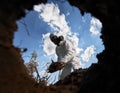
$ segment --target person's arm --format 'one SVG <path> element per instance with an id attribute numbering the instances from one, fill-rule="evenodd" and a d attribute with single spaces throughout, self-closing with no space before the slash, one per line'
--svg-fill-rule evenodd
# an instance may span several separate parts
<path id="1" fill-rule="evenodd" d="M 75 49 L 74 49 L 72 44 L 69 42 L 65 42 L 65 46 L 66 50 L 65 50 L 67 54 L 60 60 L 65 63 L 66 63 L 70 61 L 75 55 L 76 53 L 75 54 Z"/>

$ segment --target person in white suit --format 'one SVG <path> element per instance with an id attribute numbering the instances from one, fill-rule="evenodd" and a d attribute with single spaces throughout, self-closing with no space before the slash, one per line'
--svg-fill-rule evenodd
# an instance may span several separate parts
<path id="1" fill-rule="evenodd" d="M 61 70 L 59 78 L 61 80 L 65 78 L 65 77 L 71 73 L 73 67 L 73 70 L 75 70 L 79 69 L 79 61 L 80 63 L 79 58 L 76 54 L 76 50 L 73 46 L 73 45 L 70 41 L 66 40 L 63 39 L 65 38 L 61 35 L 62 36 L 57 36 L 53 34 L 50 34 L 50 39 L 56 46 L 56 55 L 58 56 L 57 59 L 58 62 L 64 62 L 65 64 L 64 68 Z"/>

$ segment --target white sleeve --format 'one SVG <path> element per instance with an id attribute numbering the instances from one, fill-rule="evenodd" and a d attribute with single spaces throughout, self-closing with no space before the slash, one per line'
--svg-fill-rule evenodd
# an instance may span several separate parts
<path id="1" fill-rule="evenodd" d="M 61 60 L 61 61 L 66 63 L 70 61 L 72 58 L 73 60 L 73 56 L 74 57 L 76 53 L 75 54 L 75 49 L 73 47 L 71 43 L 67 42 L 65 42 L 66 53 L 67 53 Z"/>

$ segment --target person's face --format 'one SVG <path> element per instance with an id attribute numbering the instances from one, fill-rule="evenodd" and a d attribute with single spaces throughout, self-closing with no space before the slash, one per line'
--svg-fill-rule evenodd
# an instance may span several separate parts
<path id="1" fill-rule="evenodd" d="M 55 37 L 52 37 L 51 41 L 55 44 L 58 45 L 60 41 L 57 36 L 53 36 Z"/>

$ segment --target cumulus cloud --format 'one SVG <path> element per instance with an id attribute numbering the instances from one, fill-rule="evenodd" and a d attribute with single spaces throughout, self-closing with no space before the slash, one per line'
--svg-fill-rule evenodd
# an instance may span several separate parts
<path id="1" fill-rule="evenodd" d="M 67 34 L 71 34 L 70 29 L 68 25 L 68 24 L 65 19 L 65 15 L 64 14 L 60 14 L 60 11 L 58 6 L 53 3 L 49 3 L 45 4 L 42 4 L 34 6 L 34 10 L 40 13 L 39 14 L 39 15 L 41 19 L 42 17 L 43 21 L 47 22 L 50 27 L 56 31 L 59 31 L 59 34 L 63 34 L 66 35 Z"/>
<path id="2" fill-rule="evenodd" d="M 70 12 L 67 12 L 66 16 L 69 16 L 70 14 Z"/>
<path id="3" fill-rule="evenodd" d="M 97 19 L 93 17 L 92 18 L 90 24 L 90 31 L 92 34 L 93 35 L 99 35 L 100 34 L 100 30 L 102 26 L 101 22 Z"/>
<path id="4" fill-rule="evenodd" d="M 44 39 L 43 45 L 43 49 L 48 56 L 54 54 L 55 52 L 55 44 L 52 43 L 49 37 L 50 33 L 48 33 L 44 35 L 43 33 L 43 41 Z"/>
<path id="5" fill-rule="evenodd" d="M 86 62 L 89 62 L 90 59 L 95 52 L 95 47 L 96 46 L 92 45 L 88 47 L 87 47 L 83 54 L 81 56 L 82 60 Z"/>

